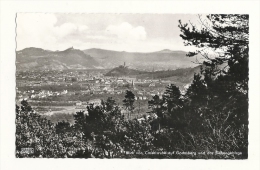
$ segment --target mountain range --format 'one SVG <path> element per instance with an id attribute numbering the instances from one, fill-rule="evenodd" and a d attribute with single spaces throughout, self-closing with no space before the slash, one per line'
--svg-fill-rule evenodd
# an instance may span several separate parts
<path id="1" fill-rule="evenodd" d="M 138 79 L 154 79 L 169 80 L 182 85 L 185 84 L 189 83 L 193 80 L 194 74 L 195 73 L 200 73 L 201 65 L 191 68 L 181 68 L 174 70 L 153 71 L 142 71 L 129 68 L 125 66 L 120 65 L 119 67 L 114 68 L 105 74 L 105 76 L 116 77 L 126 77 L 124 76 L 130 77 L 134 77 Z"/>
<path id="2" fill-rule="evenodd" d="M 91 56 L 84 53 L 83 51 L 72 48 L 67 49 L 63 51 L 56 51 L 44 50 L 40 48 L 36 48 L 30 47 L 32 48 L 27 48 L 16 52 L 16 62 L 17 70 L 54 70 L 75 69 L 90 69 L 99 68 L 100 64 L 92 57 Z"/>
<path id="3" fill-rule="evenodd" d="M 129 67 L 133 69 L 142 71 L 163 70 L 172 70 L 182 68 L 188 68 L 198 66 L 192 62 L 195 59 L 193 58 L 186 57 L 186 52 L 182 51 L 173 51 L 166 49 L 160 51 L 147 53 L 118 51 L 107 50 L 94 48 L 85 50 L 74 49 L 73 47 L 67 49 L 63 51 L 54 51 L 46 50 L 39 48 L 30 47 L 16 52 L 16 62 L 17 70 L 54 70 L 77 69 L 112 69 L 121 65 L 125 64 Z"/>
<path id="4" fill-rule="evenodd" d="M 89 55 L 93 57 L 102 67 L 107 68 L 114 68 L 125 63 L 128 66 L 135 69 L 142 70 L 150 70 L 150 71 L 154 69 L 159 70 L 166 70 L 171 69 L 171 70 L 179 68 L 183 68 L 194 67 L 198 65 L 193 63 L 194 59 L 195 58 L 190 58 L 186 56 L 187 52 L 181 51 L 172 51 L 167 49 L 159 51 L 146 53 L 135 52 L 115 51 L 100 49 L 93 48 L 91 49 L 84 50 L 84 53 Z"/>

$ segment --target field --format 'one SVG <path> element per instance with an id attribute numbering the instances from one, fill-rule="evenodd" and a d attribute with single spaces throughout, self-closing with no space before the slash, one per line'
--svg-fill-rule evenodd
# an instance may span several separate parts
<path id="1" fill-rule="evenodd" d="M 76 106 L 33 106 L 33 109 L 44 117 L 45 117 L 53 123 L 55 124 L 62 121 L 69 122 L 70 124 L 74 124 L 74 121 L 73 114 L 76 114 L 76 112 L 83 111 L 87 114 L 87 111 L 86 106 L 84 110 L 82 106 L 80 109 L 76 108 Z M 146 115 L 149 110 L 147 105 L 147 101 L 136 101 L 135 105 L 135 109 L 133 113 L 131 114 L 129 119 L 139 118 L 143 116 L 144 115 Z M 126 118 L 128 118 L 128 117 L 127 113 L 124 113 Z M 120 107 L 123 108 L 122 104 Z"/>

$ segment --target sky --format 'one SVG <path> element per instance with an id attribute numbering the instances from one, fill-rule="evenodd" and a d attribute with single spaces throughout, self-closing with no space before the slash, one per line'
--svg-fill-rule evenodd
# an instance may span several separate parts
<path id="1" fill-rule="evenodd" d="M 83 50 L 93 48 L 98 48 L 118 51 L 139 52 L 151 52 L 165 49 L 176 50 L 181 50 L 188 51 L 194 49 L 191 47 L 185 47 L 180 36 L 180 30 L 178 27 L 178 20 L 182 20 L 183 23 L 189 22 L 199 25 L 198 15 L 192 14 L 93 14 L 49 13 L 17 13 L 16 24 L 17 22 L 17 35 L 16 39 L 17 45 L 17 51 L 25 48 L 32 47 L 42 48 L 48 50 L 64 50 L 73 46 L 74 48 Z"/>

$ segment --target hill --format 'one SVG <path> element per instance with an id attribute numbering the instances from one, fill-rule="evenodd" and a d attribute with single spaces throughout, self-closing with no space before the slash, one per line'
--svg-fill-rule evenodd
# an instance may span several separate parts
<path id="1" fill-rule="evenodd" d="M 90 69 L 99 68 L 100 66 L 98 62 L 93 58 L 89 55 L 86 54 L 82 51 L 77 49 L 71 48 L 67 49 L 63 51 L 54 51 L 46 50 L 39 48 L 30 47 L 16 52 L 16 62 L 17 70 L 47 70 L 45 69 L 52 70 L 77 69 Z"/>
<path id="2" fill-rule="evenodd" d="M 137 78 L 148 79 L 156 79 L 167 80 L 175 82 L 185 83 L 189 83 L 193 80 L 194 74 L 195 73 L 199 73 L 200 71 L 200 66 L 197 66 L 193 68 L 182 68 L 174 70 L 160 71 L 151 72 L 143 74 L 137 76 Z"/>
<path id="3" fill-rule="evenodd" d="M 46 50 L 39 48 L 30 47 L 16 52 L 16 62 L 17 70 L 53 70 L 76 69 L 111 69 L 123 64 L 125 62 L 127 66 L 132 69 L 127 70 L 128 74 L 132 74 L 136 71 L 133 70 L 146 71 L 144 72 L 155 70 L 174 70 L 182 68 L 192 68 L 198 65 L 193 63 L 194 58 L 186 57 L 186 52 L 182 51 L 173 51 L 166 49 L 160 51 L 147 53 L 130 52 L 105 50 L 101 49 L 90 49 L 82 51 L 77 49 L 71 48 L 67 49 L 63 51 L 54 51 Z M 116 69 L 113 74 L 116 74 Z"/>
<path id="4" fill-rule="evenodd" d="M 105 76 L 115 76 L 119 77 L 124 76 L 134 76 L 143 74 L 147 74 L 148 72 L 138 70 L 134 69 L 131 69 L 122 65 L 119 65 L 121 66 L 115 68 L 111 70 L 107 73 L 106 72 Z"/>
<path id="5" fill-rule="evenodd" d="M 170 51 L 172 50 L 165 49 L 161 51 L 146 53 L 129 52 L 121 51 L 115 51 L 100 49 L 92 48 L 94 49 L 90 49 L 84 50 L 84 54 L 85 53 L 91 56 L 97 61 L 99 62 L 102 67 L 111 69 L 123 64 L 124 62 L 129 66 L 132 68 L 142 70 L 153 70 L 153 68 L 157 70 L 165 70 L 169 69 L 172 70 L 180 68 L 185 68 L 194 67 L 198 65 L 193 63 L 196 59 L 187 57 L 186 54 L 188 52 L 180 51 Z"/>
<path id="6" fill-rule="evenodd" d="M 200 71 L 200 66 L 199 66 L 192 68 L 183 68 L 174 70 L 160 71 L 149 72 L 137 70 L 135 69 L 131 69 L 127 67 L 121 65 L 121 66 L 115 68 L 106 73 L 105 76 L 111 76 L 120 77 L 127 76 L 134 77 L 138 79 L 154 79 L 169 80 L 174 82 L 185 83 L 183 84 L 190 83 L 193 79 L 194 73 L 199 73 Z"/>

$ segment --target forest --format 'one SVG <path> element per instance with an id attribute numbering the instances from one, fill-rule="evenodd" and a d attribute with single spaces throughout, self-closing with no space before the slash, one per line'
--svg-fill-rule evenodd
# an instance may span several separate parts
<path id="1" fill-rule="evenodd" d="M 148 115 L 138 119 L 129 119 L 134 111 L 134 94 L 129 90 L 125 91 L 125 96 L 122 101 L 127 113 L 123 114 L 115 100 L 111 96 L 104 100 L 100 106 L 92 105 L 87 106 L 88 113 L 78 112 L 73 115 L 75 121 L 74 125 L 63 121 L 54 124 L 34 111 L 27 101 L 22 101 L 20 106 L 16 105 L 16 157 L 20 158 L 29 157 L 54 158 L 165 158 L 214 159 L 248 159 L 248 91 L 249 69 L 248 65 L 249 57 L 249 15 L 223 15 L 213 14 L 207 16 L 207 20 L 201 20 L 201 27 L 197 27 L 191 23 L 187 24 L 179 21 L 179 29 L 185 46 L 194 46 L 198 50 L 187 53 L 187 57 L 193 57 L 199 54 L 205 58 L 201 64 L 200 73 L 195 73 L 193 80 L 185 94 L 181 94 L 180 89 L 172 83 L 166 87 L 162 98 L 156 95 L 146 104 L 150 107 Z M 34 152 L 30 153 L 23 152 L 23 148 L 33 148 Z"/>

